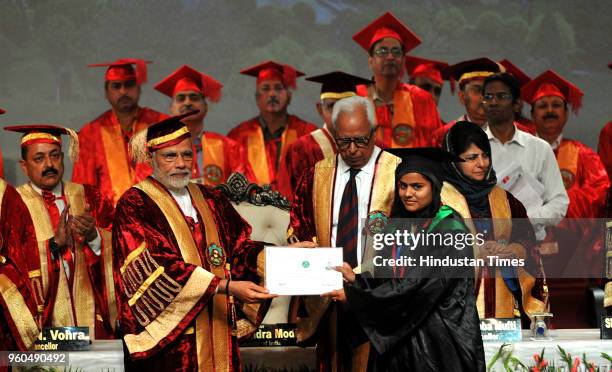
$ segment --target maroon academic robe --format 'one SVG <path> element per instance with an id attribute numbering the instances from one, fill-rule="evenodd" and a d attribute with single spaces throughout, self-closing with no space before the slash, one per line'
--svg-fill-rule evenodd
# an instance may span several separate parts
<path id="1" fill-rule="evenodd" d="M 375 105 L 377 125 L 376 138 L 376 144 L 382 148 L 410 148 L 427 146 L 434 131 L 440 127 L 441 123 L 437 107 L 430 93 L 429 93 L 414 85 L 399 82 L 395 91 L 392 103 L 385 103 L 376 98 L 374 85 L 357 85 L 357 94 L 372 99 Z"/>
<path id="2" fill-rule="evenodd" d="M 45 308 L 42 326 L 52 327 L 78 325 L 90 327 L 90 336 L 100 339 L 113 338 L 114 333 L 113 329 L 116 318 L 116 307 L 112 271 L 112 252 L 110 232 L 114 210 L 110 200 L 104 199 L 97 188 L 89 185 L 82 185 L 70 182 L 63 182 L 63 198 L 65 204 L 70 204 L 70 214 L 83 214 L 87 204 L 90 206 L 101 240 L 101 255 L 96 255 L 88 244 L 75 234 L 72 238 L 73 245 L 71 249 L 73 265 L 68 279 L 61 261 L 53 258 L 49 242 L 54 235 L 57 227 L 51 217 L 48 207 L 40 194 L 28 183 L 17 188 L 26 205 L 33 222 L 38 245 L 36 256 L 42 269 L 42 286 L 45 299 Z"/>
<path id="3" fill-rule="evenodd" d="M 220 279 L 231 275 L 234 280 L 260 281 L 263 243 L 249 240 L 251 229 L 222 194 L 202 185 L 190 184 L 188 188 L 194 207 L 197 211 L 198 223 L 183 214 L 172 196 L 163 185 L 150 177 L 126 191 L 118 203 L 113 226 L 114 270 L 119 309 L 120 327 L 125 339 L 127 368 L 135 370 L 178 370 L 227 371 L 240 370 L 240 358 L 236 338 L 253 331 L 262 318 L 266 307 L 236 304 L 236 319 L 233 312 L 234 302 L 223 294 L 215 294 Z"/>
<path id="4" fill-rule="evenodd" d="M 274 190 L 278 189 L 278 178 L 282 176 L 283 169 L 281 166 L 288 147 L 298 139 L 303 136 L 317 129 L 315 125 L 305 121 L 294 115 L 288 115 L 288 120 L 281 137 L 277 140 L 265 141 L 261 124 L 258 117 L 253 118 L 239 124 L 228 133 L 228 137 L 240 143 L 246 153 L 247 162 L 253 173 L 253 178 L 248 180 L 254 183 L 260 184 L 270 184 Z M 277 163 L 277 152 L 280 151 L 280 158 Z"/>
<path id="5" fill-rule="evenodd" d="M 300 178 L 305 171 L 326 157 L 337 154 L 336 143 L 327 129 L 323 128 L 314 131 L 300 138 L 288 148 L 282 166 L 284 166 L 284 172 L 279 177 L 278 184 L 282 194 L 287 196 L 290 201 Z"/>
<path id="6" fill-rule="evenodd" d="M 40 290 L 40 275 L 34 275 L 41 270 L 37 260 L 37 244 L 35 239 L 34 228 L 28 211 L 17 191 L 0 178 L 0 329 L 0 351 L 17 350 L 26 350 L 31 347 L 39 333 L 39 306 L 43 306 L 42 292 L 33 290 L 36 285 Z"/>

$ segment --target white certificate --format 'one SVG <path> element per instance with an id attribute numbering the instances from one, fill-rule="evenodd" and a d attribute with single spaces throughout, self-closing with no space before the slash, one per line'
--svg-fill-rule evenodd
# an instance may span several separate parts
<path id="1" fill-rule="evenodd" d="M 334 266 L 342 266 L 343 261 L 342 248 L 319 248 L 265 247 L 265 284 L 270 293 L 281 295 L 317 295 L 343 288 L 342 274 L 334 270 Z"/>

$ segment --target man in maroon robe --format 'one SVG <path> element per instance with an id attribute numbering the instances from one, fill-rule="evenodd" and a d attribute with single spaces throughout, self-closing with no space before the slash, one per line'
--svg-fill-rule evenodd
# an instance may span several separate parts
<path id="1" fill-rule="evenodd" d="M 165 120 L 134 136 L 130 145 L 136 161 L 145 161 L 153 166 L 153 175 L 129 189 L 119 200 L 113 225 L 114 271 L 118 297 L 120 326 L 126 348 L 126 366 L 128 370 L 172 370 L 229 371 L 241 370 L 237 338 L 252 333 L 262 319 L 266 307 L 258 304 L 274 297 L 256 283 L 262 281 L 263 243 L 249 240 L 251 229 L 222 194 L 208 187 L 190 182 L 193 157 L 191 134 L 182 121 L 187 114 Z"/>

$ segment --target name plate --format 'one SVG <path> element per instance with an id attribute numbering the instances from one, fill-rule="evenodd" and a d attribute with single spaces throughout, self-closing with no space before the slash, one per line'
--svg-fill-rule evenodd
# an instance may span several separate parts
<path id="1" fill-rule="evenodd" d="M 295 332 L 296 328 L 295 324 L 281 323 L 276 324 L 261 324 L 258 329 L 249 339 L 243 340 L 240 343 L 240 347 L 264 347 L 287 346 L 296 346 L 296 337 Z"/>
<path id="2" fill-rule="evenodd" d="M 489 318 L 480 320 L 480 328 L 483 342 L 518 342 L 522 340 L 521 325 L 521 320 L 517 318 Z"/>
<path id="3" fill-rule="evenodd" d="M 600 339 L 612 339 L 612 316 L 603 316 L 601 320 L 600 331 Z"/>
<path id="4" fill-rule="evenodd" d="M 90 350 L 91 340 L 90 342 L 89 327 L 76 327 L 68 326 L 66 327 L 62 327 L 44 328 L 35 343 L 33 350 L 42 351 L 75 351 Z"/>

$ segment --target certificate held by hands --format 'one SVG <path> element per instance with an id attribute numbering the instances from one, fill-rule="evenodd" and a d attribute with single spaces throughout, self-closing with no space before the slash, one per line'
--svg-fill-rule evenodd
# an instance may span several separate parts
<path id="1" fill-rule="evenodd" d="M 285 295 L 317 295 L 342 288 L 342 274 L 334 270 L 334 266 L 343 266 L 342 248 L 302 248 L 280 247 L 265 247 L 265 286 L 272 294 Z"/>

